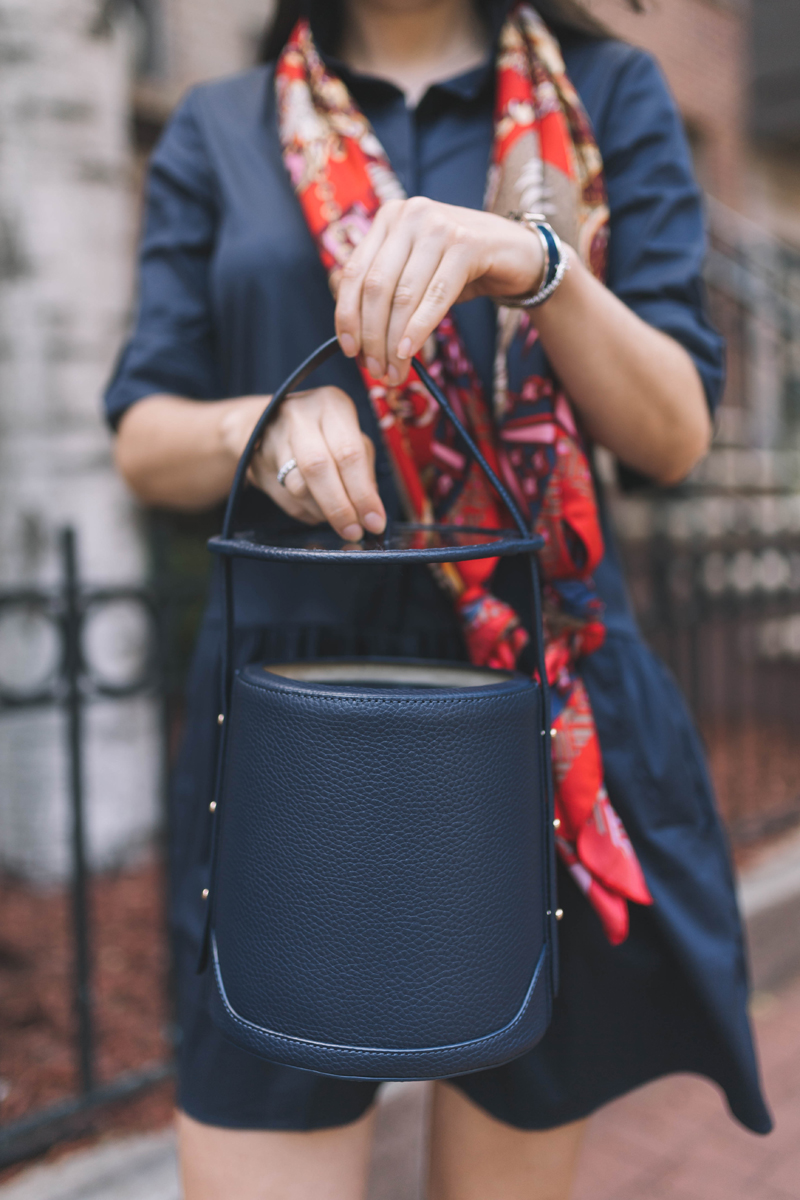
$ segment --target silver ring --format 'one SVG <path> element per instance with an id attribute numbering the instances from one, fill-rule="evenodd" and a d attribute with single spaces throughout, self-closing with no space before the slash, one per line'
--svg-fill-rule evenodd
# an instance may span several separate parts
<path id="1" fill-rule="evenodd" d="M 292 457 L 282 465 L 277 474 L 277 480 L 280 485 L 285 487 L 285 480 L 289 473 L 298 467 L 296 458 Z"/>

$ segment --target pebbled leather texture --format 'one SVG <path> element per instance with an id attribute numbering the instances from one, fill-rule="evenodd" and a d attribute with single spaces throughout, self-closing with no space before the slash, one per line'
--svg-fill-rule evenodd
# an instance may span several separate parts
<path id="1" fill-rule="evenodd" d="M 212 912 L 216 1021 L 233 1041 L 264 1058 L 328 1074 L 379 1079 L 436 1078 L 497 1065 L 530 1049 L 548 1027 L 552 995 L 548 882 L 552 835 L 544 790 L 541 689 L 528 677 L 504 676 L 484 687 L 471 682 L 461 687 L 374 687 L 291 680 L 255 665 L 236 673 L 231 701 Z"/>
<path id="2" fill-rule="evenodd" d="M 545 1033 L 551 1019 L 552 995 L 547 983 L 550 947 L 544 946 L 522 1009 L 508 1026 L 482 1039 L 455 1045 L 402 1050 L 334 1045 L 288 1037 L 246 1021 L 237 1014 L 228 1001 L 220 971 L 216 941 L 212 936 L 216 988 L 212 994 L 212 1017 L 230 1040 L 249 1051 L 272 1062 L 336 1077 L 386 1081 L 428 1080 L 446 1078 L 495 1067 L 512 1060 L 532 1049 Z"/>

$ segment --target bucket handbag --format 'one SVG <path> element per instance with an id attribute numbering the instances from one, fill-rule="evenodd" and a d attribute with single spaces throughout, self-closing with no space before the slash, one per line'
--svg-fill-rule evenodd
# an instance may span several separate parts
<path id="1" fill-rule="evenodd" d="M 530 532 L 516 505 L 421 362 L 414 368 L 504 500 L 516 529 L 494 531 L 394 524 L 381 536 L 353 545 L 319 529 L 266 539 L 236 530 L 237 508 L 252 456 L 285 397 L 339 349 L 334 337 L 312 354 L 274 394 L 257 424 L 238 465 L 220 534 L 208 546 L 222 560 L 224 617 L 219 766 L 214 803 L 203 962 L 213 973 L 212 1016 L 231 1042 L 272 1062 L 337 1076 L 386 1081 L 446 1077 L 499 1065 L 533 1048 L 548 1027 L 557 977 L 556 899 L 549 715 L 537 556 L 542 540 Z M 424 660 L 358 659 L 233 666 L 236 559 L 343 564 L 348 571 L 367 571 L 382 563 L 448 562 L 520 554 L 529 560 L 537 676 Z"/>

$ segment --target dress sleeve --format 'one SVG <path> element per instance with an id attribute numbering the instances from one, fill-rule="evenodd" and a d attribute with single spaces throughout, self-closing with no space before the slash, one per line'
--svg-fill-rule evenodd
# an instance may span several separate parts
<path id="1" fill-rule="evenodd" d="M 190 94 L 171 119 L 152 157 L 146 196 L 144 227 L 140 250 L 138 311 L 131 336 L 121 355 L 105 394 L 105 413 L 113 428 L 130 405 L 152 393 L 170 393 L 197 399 L 210 399 L 221 395 L 210 302 L 209 273 L 217 226 L 217 203 L 214 179 Z"/>
<path id="2" fill-rule="evenodd" d="M 648 54 L 627 46 L 596 130 L 604 162 L 611 214 L 608 286 L 642 319 L 675 338 L 688 351 L 697 366 L 712 412 L 720 402 L 724 379 L 724 343 L 708 320 L 702 272 L 706 243 L 702 197 L 694 175 L 690 152 L 679 113 L 659 68 Z"/>

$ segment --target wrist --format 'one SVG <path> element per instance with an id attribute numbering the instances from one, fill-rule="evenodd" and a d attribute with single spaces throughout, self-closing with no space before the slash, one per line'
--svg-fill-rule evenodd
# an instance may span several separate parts
<path id="1" fill-rule="evenodd" d="M 266 397 L 254 396 L 239 398 L 222 402 L 219 406 L 216 425 L 216 434 L 218 445 L 222 453 L 235 465 L 243 453 L 254 427 L 266 404 Z"/>
<path id="2" fill-rule="evenodd" d="M 511 294 L 534 295 L 544 284 L 548 267 L 548 259 L 545 253 L 545 246 L 540 236 L 531 236 L 531 231 L 524 225 L 514 222 L 519 232 L 520 247 L 525 246 L 527 262 L 525 284 L 516 292 Z"/>
<path id="3" fill-rule="evenodd" d="M 538 246 L 541 254 L 542 268 L 536 285 L 531 290 L 510 292 L 494 297 L 497 303 L 505 306 L 532 310 L 542 305 L 557 291 L 570 265 L 570 258 L 564 245 L 544 215 L 526 212 L 508 213 L 508 220 L 514 223 L 527 239 Z"/>
<path id="4" fill-rule="evenodd" d="M 500 276 L 496 290 L 498 296 L 525 296 L 534 294 L 543 284 L 547 265 L 541 240 L 522 224 L 510 218 L 503 218 L 511 236 L 508 251 L 509 268 Z"/>

